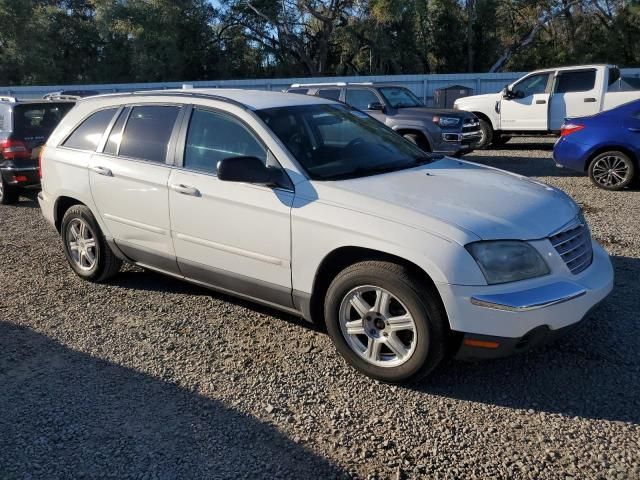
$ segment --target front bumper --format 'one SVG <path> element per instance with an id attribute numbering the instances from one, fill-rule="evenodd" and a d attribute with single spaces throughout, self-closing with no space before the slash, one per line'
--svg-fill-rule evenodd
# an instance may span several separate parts
<path id="1" fill-rule="evenodd" d="M 1 167 L 0 172 L 6 184 L 15 187 L 21 187 L 36 186 L 40 184 L 40 180 L 38 168 L 28 167 L 14 167 Z"/>
<path id="2" fill-rule="evenodd" d="M 465 339 L 472 338 L 482 340 L 489 337 L 500 338 L 500 341 L 493 341 L 505 346 L 519 344 L 524 339 L 535 345 L 540 338 L 552 338 L 560 331 L 579 322 L 600 302 L 612 291 L 614 278 L 613 269 L 608 255 L 596 242 L 592 242 L 593 248 L 593 261 L 590 267 L 575 276 L 568 269 L 563 273 L 556 273 L 535 279 L 509 284 L 481 286 L 437 285 L 445 306 L 452 330 L 463 334 Z M 494 350 L 490 347 L 478 345 L 477 350 Z"/>

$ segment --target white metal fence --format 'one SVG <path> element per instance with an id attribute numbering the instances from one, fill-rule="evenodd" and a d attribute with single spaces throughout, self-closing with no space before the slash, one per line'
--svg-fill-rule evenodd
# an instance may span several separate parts
<path id="1" fill-rule="evenodd" d="M 282 90 L 294 83 L 347 82 L 388 82 L 408 87 L 428 105 L 432 105 L 435 89 L 458 85 L 473 89 L 474 94 L 478 94 L 498 92 L 506 85 L 522 76 L 525 72 L 513 73 L 452 74 L 420 75 L 362 76 L 338 77 L 314 77 L 304 78 L 198 81 L 151 83 L 62 85 L 11 87 L 0 87 L 0 95 L 22 98 L 40 98 L 46 93 L 63 90 L 94 90 L 104 93 L 123 92 L 158 89 L 179 88 L 184 84 L 192 85 L 196 88 L 234 88 L 268 90 Z M 621 70 L 624 76 L 640 77 L 640 68 Z"/>

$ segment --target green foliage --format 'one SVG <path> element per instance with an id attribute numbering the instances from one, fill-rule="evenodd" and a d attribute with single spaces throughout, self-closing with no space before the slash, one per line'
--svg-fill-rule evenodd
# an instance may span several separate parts
<path id="1" fill-rule="evenodd" d="M 527 70 L 551 65 L 607 62 L 625 66 L 640 65 L 640 0 L 223 0 L 215 3 L 210 0 L 0 0 L 0 85 L 33 84 L 94 83 L 192 80 L 276 76 L 480 72 L 495 69 Z"/>

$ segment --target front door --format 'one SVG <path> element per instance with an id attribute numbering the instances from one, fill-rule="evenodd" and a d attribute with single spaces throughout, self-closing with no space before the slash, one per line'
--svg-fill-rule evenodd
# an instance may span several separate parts
<path id="1" fill-rule="evenodd" d="M 254 156 L 272 165 L 277 164 L 260 140 L 243 122 L 227 113 L 196 107 L 192 111 L 186 136 L 181 167 L 173 168 L 169 180 L 169 198 L 172 234 L 179 266 L 183 275 L 224 290 L 283 306 L 292 307 L 290 255 L 290 214 L 294 196 L 292 191 L 241 183 L 220 181 L 216 175 L 217 161 L 236 156 Z"/>
<path id="2" fill-rule="evenodd" d="M 547 72 L 528 76 L 512 86 L 513 98 L 503 98 L 500 103 L 500 129 L 508 131 L 544 131 L 548 130 L 549 91 L 548 86 L 551 73 Z"/>
<path id="3" fill-rule="evenodd" d="M 167 187 L 170 173 L 169 144 L 180 110 L 178 106 L 144 105 L 124 109 L 114 125 L 102 152 L 92 155 L 89 168 L 91 190 L 98 212 L 112 237 L 124 253 L 134 260 L 173 273 L 178 272 L 170 231 L 168 194 Z"/>

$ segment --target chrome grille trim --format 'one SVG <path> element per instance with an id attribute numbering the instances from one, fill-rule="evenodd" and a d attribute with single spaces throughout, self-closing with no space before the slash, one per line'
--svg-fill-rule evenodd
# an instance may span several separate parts
<path id="1" fill-rule="evenodd" d="M 549 237 L 551 244 L 560 255 L 569 269 L 574 274 L 579 274 L 591 265 L 593 258 L 593 253 L 589 228 L 582 222 L 563 231 Z"/>

